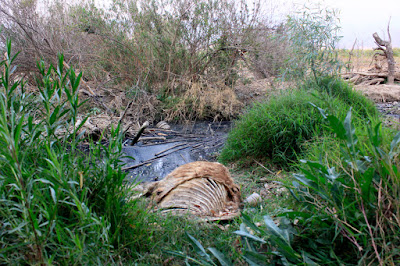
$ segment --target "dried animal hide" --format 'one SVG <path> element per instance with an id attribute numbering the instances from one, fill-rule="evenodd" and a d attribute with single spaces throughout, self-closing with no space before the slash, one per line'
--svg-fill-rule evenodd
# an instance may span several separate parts
<path id="1" fill-rule="evenodd" d="M 233 181 L 226 167 L 219 163 L 200 161 L 183 165 L 177 168 L 162 180 L 154 183 L 149 186 L 145 196 L 151 196 L 155 207 L 163 212 L 171 212 L 175 214 L 185 214 L 187 213 L 196 215 L 206 220 L 225 220 L 234 218 L 240 214 L 239 208 L 240 198 L 240 189 Z"/>

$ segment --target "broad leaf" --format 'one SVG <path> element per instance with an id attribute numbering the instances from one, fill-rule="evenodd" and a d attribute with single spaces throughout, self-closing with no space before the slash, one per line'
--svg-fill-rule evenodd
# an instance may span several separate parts
<path id="1" fill-rule="evenodd" d="M 397 148 L 400 142 L 400 132 L 398 132 L 393 139 L 391 143 L 390 148 L 389 157 L 392 158 L 398 153 L 396 151 L 395 153 L 395 148 Z"/>
<path id="2" fill-rule="evenodd" d="M 346 132 L 345 127 L 341 121 L 335 116 L 331 115 L 330 114 L 327 118 L 330 124 L 330 125 L 334 132 L 340 139 L 345 140 L 346 138 Z"/>
<path id="3" fill-rule="evenodd" d="M 275 223 L 269 216 L 264 216 L 264 220 L 267 227 L 270 233 L 276 237 L 283 240 L 288 244 L 290 245 L 290 241 L 288 238 L 287 234 L 284 234 L 283 232 Z"/>
<path id="4" fill-rule="evenodd" d="M 206 251 L 199 241 L 188 233 L 186 233 L 186 234 L 192 243 L 197 253 L 201 256 L 205 258 L 206 258 L 207 261 L 212 261 L 211 257 L 206 253 Z"/>
<path id="5" fill-rule="evenodd" d="M 350 109 L 344 121 L 344 127 L 346 132 L 347 146 L 350 149 L 354 150 L 354 148 L 358 141 L 357 137 L 355 133 L 355 128 L 351 121 L 351 109 Z"/>
<path id="6" fill-rule="evenodd" d="M 240 230 L 237 231 L 234 232 L 234 233 L 241 236 L 246 237 L 253 240 L 261 243 L 264 244 L 267 242 L 265 241 L 261 238 L 253 235 L 247 232 Z"/>
<path id="7" fill-rule="evenodd" d="M 269 259 L 264 255 L 257 252 L 248 251 L 246 250 L 243 256 L 243 257 L 250 266 L 263 266 L 270 265 L 270 263 L 268 263 Z"/>
<path id="8" fill-rule="evenodd" d="M 222 253 L 221 252 L 214 248 L 208 248 L 208 249 L 214 256 L 219 262 L 222 266 L 228 266 L 233 265 L 231 261 Z"/>
<path id="9" fill-rule="evenodd" d="M 373 178 L 375 173 L 375 169 L 374 168 L 370 168 L 364 172 L 360 181 L 361 181 L 361 187 L 362 195 L 363 199 L 369 202 L 369 200 L 371 193 L 371 189 L 375 189 L 372 184 Z"/>

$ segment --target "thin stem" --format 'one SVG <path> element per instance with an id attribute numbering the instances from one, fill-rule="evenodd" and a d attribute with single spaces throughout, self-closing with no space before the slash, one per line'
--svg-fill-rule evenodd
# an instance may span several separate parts
<path id="1" fill-rule="evenodd" d="M 383 265 L 383 263 L 381 259 L 375 242 L 373 233 L 370 225 L 368 221 L 363 203 L 363 200 L 361 200 L 360 203 L 361 210 L 362 212 L 367 225 L 371 239 L 372 244 L 377 258 L 379 263 L 379 265 Z"/>

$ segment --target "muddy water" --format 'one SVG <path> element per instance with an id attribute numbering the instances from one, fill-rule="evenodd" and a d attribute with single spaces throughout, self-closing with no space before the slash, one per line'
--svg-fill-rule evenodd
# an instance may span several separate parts
<path id="1" fill-rule="evenodd" d="M 385 103 L 377 103 L 376 105 L 378 109 L 382 114 L 393 117 L 400 118 L 400 103 L 398 102 L 387 102 Z"/>
<path id="2" fill-rule="evenodd" d="M 124 146 L 123 150 L 127 157 L 123 159 L 126 164 L 122 167 L 128 171 L 128 177 L 132 182 L 153 181 L 161 180 L 168 174 L 177 167 L 186 163 L 200 160 L 211 161 L 216 161 L 216 156 L 221 149 L 225 141 L 227 134 L 231 128 L 232 122 L 209 123 L 205 122 L 201 122 L 190 125 L 176 125 L 172 126 L 172 130 L 161 134 L 167 138 L 162 141 L 147 143 L 144 141 L 140 141 L 133 146 Z"/>

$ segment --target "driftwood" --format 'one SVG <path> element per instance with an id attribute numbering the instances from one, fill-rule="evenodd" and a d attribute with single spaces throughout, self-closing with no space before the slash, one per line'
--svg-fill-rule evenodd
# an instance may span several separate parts
<path id="1" fill-rule="evenodd" d="M 133 146 L 139 139 L 144 130 L 149 126 L 149 122 L 147 120 L 140 128 L 138 132 L 132 141 L 130 145 Z"/>
<path id="2" fill-rule="evenodd" d="M 388 24 L 387 31 L 389 37 L 389 41 L 382 40 L 376 32 L 373 35 L 374 40 L 378 47 L 374 50 L 381 51 L 382 51 L 384 56 L 386 57 L 388 65 L 388 69 L 387 84 L 390 85 L 394 84 L 395 67 L 395 63 L 392 46 L 391 43 L 391 37 L 389 29 L 389 25 Z"/>
<path id="3" fill-rule="evenodd" d="M 154 140 L 158 141 L 162 141 L 166 140 L 166 137 L 162 137 L 159 136 L 155 137 L 140 137 L 140 139 L 138 140 L 143 141 L 150 141 Z"/>
<path id="4" fill-rule="evenodd" d="M 174 150 L 160 155 L 160 153 L 154 157 L 141 163 L 134 165 L 121 168 L 121 170 L 125 171 L 128 170 L 137 168 L 144 165 L 152 162 L 158 159 L 166 156 L 177 151 L 181 150 L 192 147 L 188 145 L 187 145 L 185 146 L 184 146 Z M 165 152 L 164 150 L 163 152 Z"/>
<path id="5" fill-rule="evenodd" d="M 386 80 L 388 80 L 388 72 L 350 72 L 352 73 L 348 73 L 342 74 L 342 78 L 354 84 L 355 85 L 376 85 L 385 83 Z M 395 72 L 394 77 L 393 75 L 394 81 L 400 81 L 400 72 Z"/>
<path id="6" fill-rule="evenodd" d="M 364 81 L 361 83 L 359 84 L 362 85 L 375 85 L 383 83 L 386 80 L 383 78 L 375 78 L 373 79 Z"/>
<path id="7" fill-rule="evenodd" d="M 184 145 L 187 145 L 187 143 L 179 143 L 181 144 L 177 144 L 169 148 L 163 150 L 155 154 L 155 156 L 157 156 L 165 152 L 176 148 Z"/>
<path id="8" fill-rule="evenodd" d="M 387 68 L 383 69 L 382 66 L 375 63 L 375 67 L 367 72 L 356 72 L 346 73 L 342 75 L 343 79 L 347 80 L 355 85 L 377 85 L 382 84 L 386 82 L 387 85 L 393 85 L 395 81 L 400 81 L 400 70 L 396 70 L 396 63 L 394 59 L 393 51 L 391 43 L 391 37 L 389 29 L 389 22 L 387 29 L 389 40 L 382 40 L 376 32 L 372 35 L 378 48 L 373 48 L 376 52 L 374 55 L 375 62 L 379 56 L 387 60 Z"/>

